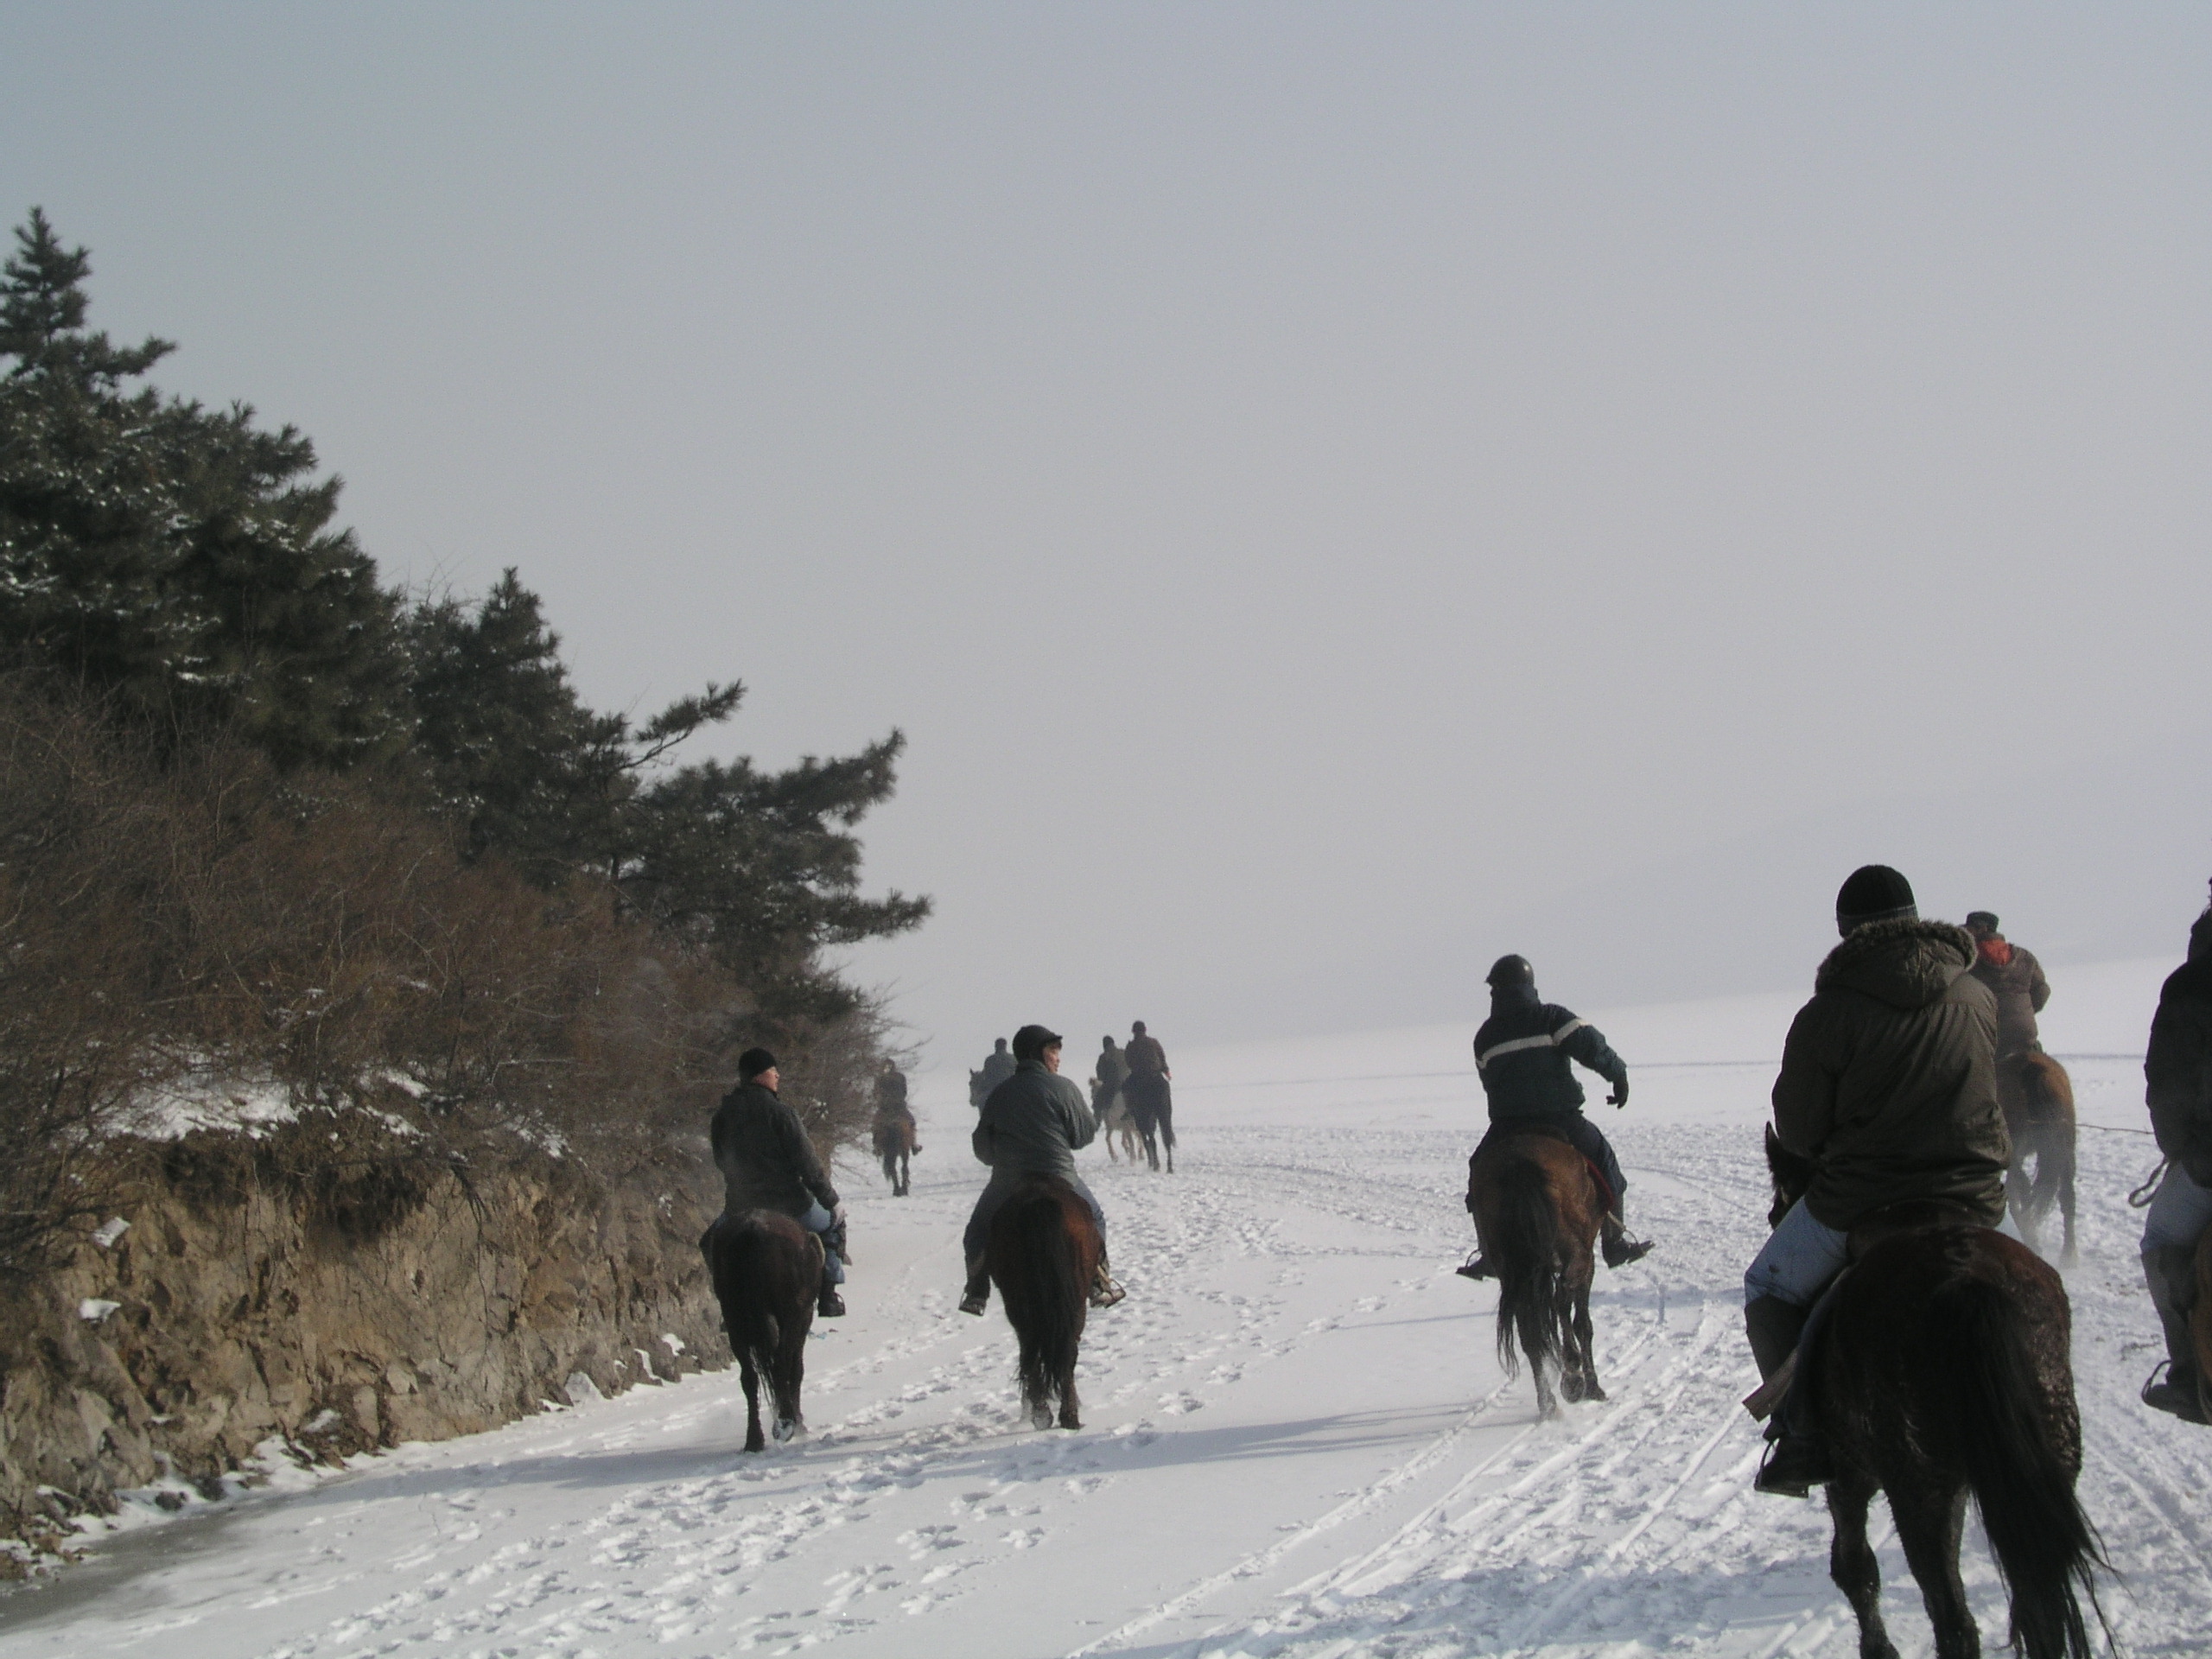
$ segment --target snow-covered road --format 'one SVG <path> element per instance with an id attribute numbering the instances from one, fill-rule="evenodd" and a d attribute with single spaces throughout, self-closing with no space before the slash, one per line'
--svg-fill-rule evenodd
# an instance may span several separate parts
<path id="1" fill-rule="evenodd" d="M 911 1199 L 848 1172 L 857 1260 L 847 1319 L 817 1326 L 805 1395 L 810 1439 L 747 1459 L 734 1373 L 694 1378 L 450 1443 L 402 1448 L 307 1491 L 256 1496 L 103 1541 L 87 1564 L 0 1599 L 0 1656 L 124 1654 L 181 1659 L 371 1655 L 679 1656 L 833 1645 L 840 1654 L 1004 1656 L 1849 1655 L 1857 1649 L 1848 1612 L 1827 1580 L 1825 1511 L 1750 1493 L 1758 1436 L 1736 1402 L 1754 1379 L 1740 1332 L 1738 1275 L 1764 1231 L 1758 1128 L 1770 1068 L 1755 1060 L 1650 1065 L 1626 1114 L 1605 1114 L 1630 1171 L 1634 1218 L 1661 1242 L 1649 1261 L 1601 1281 L 1592 1306 L 1607 1402 L 1537 1424 L 1527 1379 L 1506 1384 L 1491 1356 L 1493 1293 L 1451 1274 L 1470 1239 L 1459 1190 L 1479 1119 L 1472 1079 L 1444 1046 L 1348 1039 L 1329 1046 L 1179 1061 L 1182 1173 L 1155 1178 L 1087 1154 L 1129 1300 L 1093 1320 L 1080 1370 L 1087 1428 L 1038 1433 L 1017 1412 L 1007 1326 L 956 1314 L 957 1231 L 981 1176 L 965 1154 L 963 1105 L 929 1099 Z M 2133 1656 L 2202 1652 L 2212 1612 L 2212 1434 L 2152 1416 L 2133 1397 L 2157 1351 L 2124 1196 L 2156 1159 L 2139 1135 L 2084 1134 L 2083 1256 L 2069 1276 L 2088 1452 L 2082 1489 L 2123 1576 L 2105 1596 L 2116 1632 Z M 2075 1062 L 2086 1120 L 2139 1127 L 2139 1062 Z M 1916 1595 L 1884 1529 L 1884 1571 L 1901 1646 L 1928 1650 Z M 1968 1577 L 1987 1643 L 2002 1642 L 2002 1597 L 1974 1533 Z"/>

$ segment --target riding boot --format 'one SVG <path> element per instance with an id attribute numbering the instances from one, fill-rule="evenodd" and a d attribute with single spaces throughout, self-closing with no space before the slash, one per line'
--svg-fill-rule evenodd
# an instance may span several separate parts
<path id="1" fill-rule="evenodd" d="M 1125 1298 L 1127 1292 L 1110 1275 L 1106 1259 L 1102 1255 L 1096 1267 L 1089 1294 L 1090 1306 L 1097 1308 L 1109 1307 Z"/>
<path id="2" fill-rule="evenodd" d="M 1618 1215 L 1608 1211 L 1601 1223 L 1601 1252 L 1607 1268 L 1617 1269 L 1642 1258 L 1654 1247 L 1651 1241 L 1633 1239 L 1628 1235 L 1623 1220 Z"/>
<path id="3" fill-rule="evenodd" d="M 987 1308 L 990 1290 L 990 1282 L 983 1258 L 976 1257 L 967 1262 L 967 1278 L 963 1298 L 958 1306 L 961 1312 L 980 1317 Z"/>
<path id="4" fill-rule="evenodd" d="M 1803 1416 L 1785 1408 L 1770 1419 L 1767 1433 L 1771 1446 L 1755 1479 L 1755 1491 L 1800 1497 L 1806 1496 L 1811 1485 L 1830 1478 L 1831 1472 L 1825 1446 L 1816 1433 L 1791 1418 Z M 1794 1352 L 1812 1310 L 1769 1295 L 1754 1299 L 1745 1306 L 1745 1332 L 1763 1378 L 1772 1378 Z"/>
<path id="5" fill-rule="evenodd" d="M 2194 1249 L 2185 1246 L 2168 1246 L 2144 1252 L 2142 1261 L 2146 1285 L 2161 1323 L 2168 1353 L 2163 1380 L 2155 1370 L 2140 1396 L 2145 1404 L 2196 1424 L 2208 1424 L 2190 1320 L 2190 1307 L 2194 1294 Z"/>
<path id="6" fill-rule="evenodd" d="M 1477 1281 L 1491 1277 L 1494 1270 L 1478 1245 L 1476 1254 L 1453 1271 L 1458 1274 Z"/>
<path id="7" fill-rule="evenodd" d="M 832 1277 L 832 1271 L 829 1260 L 825 1259 L 820 1281 L 817 1314 L 821 1317 L 842 1317 L 847 1310 Z"/>

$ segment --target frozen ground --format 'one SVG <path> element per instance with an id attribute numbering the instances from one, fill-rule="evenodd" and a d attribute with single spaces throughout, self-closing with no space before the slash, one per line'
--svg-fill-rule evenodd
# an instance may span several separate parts
<path id="1" fill-rule="evenodd" d="M 1749 1492 L 1756 1432 L 1735 1403 L 1753 1380 L 1739 1329 L 1738 1276 L 1762 1236 L 1758 1128 L 1789 996 L 1601 1015 L 1637 1073 L 1629 1111 L 1600 1110 L 1630 1168 L 1633 1217 L 1661 1241 L 1647 1262 L 1601 1281 L 1593 1306 L 1608 1402 L 1536 1424 L 1528 1382 L 1503 1382 L 1491 1357 L 1491 1292 L 1451 1275 L 1470 1238 L 1459 1189 L 1481 1116 L 1462 1027 L 1177 1054 L 1183 1171 L 1156 1178 L 1086 1154 L 1130 1300 L 1094 1320 L 1081 1369 L 1087 1428 L 1036 1433 L 1016 1414 L 1007 1328 L 956 1314 L 957 1229 L 982 1177 L 965 1153 L 966 1106 L 930 1086 L 911 1199 L 848 1171 L 856 1252 L 850 1318 L 818 1327 L 806 1393 L 810 1440 L 747 1459 L 734 1374 L 696 1378 L 446 1444 L 405 1447 L 307 1491 L 251 1497 L 99 1543 L 86 1565 L 0 1599 L 0 1656 L 112 1654 L 191 1659 L 385 1655 L 696 1656 L 826 1645 L 849 1656 L 1156 1656 L 1851 1655 L 1851 1618 L 1826 1579 L 1824 1512 Z M 2133 1397 L 2157 1351 L 2124 1196 L 2156 1160 L 2141 1128 L 2139 1039 L 2162 964 L 2121 964 L 2062 979 L 2047 1033 L 2073 1061 L 2087 1121 L 2082 1264 L 2069 1274 L 2088 1454 L 2082 1491 L 2123 1574 L 2105 1601 L 2129 1654 L 2198 1653 L 2212 1621 L 2212 1435 L 2148 1414 Z M 1893 1631 L 1909 1653 L 1928 1651 L 1916 1593 L 1883 1531 Z M 1975 1533 L 1967 1571 L 1987 1642 L 2002 1642 L 2002 1600 Z"/>

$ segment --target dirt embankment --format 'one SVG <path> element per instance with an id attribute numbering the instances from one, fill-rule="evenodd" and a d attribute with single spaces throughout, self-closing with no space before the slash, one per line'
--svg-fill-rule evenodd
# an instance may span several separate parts
<path id="1" fill-rule="evenodd" d="M 176 1476 L 209 1492 L 273 1437 L 300 1459 L 326 1460 L 378 1446 L 476 1432 L 565 1400 L 568 1380 L 580 1372 L 604 1394 L 728 1363 L 696 1241 L 720 1200 L 719 1180 L 645 1175 L 617 1187 L 550 1154 L 523 1153 L 494 1167 L 440 1162 L 408 1147 L 334 1147 L 336 1120 L 312 1118 L 259 1140 L 197 1133 L 172 1146 L 138 1148 L 119 1236 L 84 1236 L 54 1275 L 0 1294 L 0 1532 L 38 1545 L 59 1539 L 73 1515 L 112 1510 L 118 1493 Z"/>

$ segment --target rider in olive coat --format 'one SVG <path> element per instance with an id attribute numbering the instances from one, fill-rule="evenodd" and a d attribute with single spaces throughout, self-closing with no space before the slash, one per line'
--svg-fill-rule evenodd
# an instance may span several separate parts
<path id="1" fill-rule="evenodd" d="M 1059 1075 L 1062 1039 L 1039 1025 L 1023 1026 L 1014 1037 L 1015 1072 L 995 1088 L 983 1104 L 970 1142 L 977 1160 L 992 1168 L 991 1178 L 976 1205 L 963 1235 L 967 1280 L 959 1310 L 980 1316 L 988 1301 L 989 1281 L 985 1258 L 992 1219 L 1026 1178 L 1047 1175 L 1065 1183 L 1086 1203 L 1103 1240 L 1104 1217 L 1096 1199 L 1076 1171 L 1073 1151 L 1092 1142 L 1098 1122 L 1075 1082 Z M 1090 1294 L 1093 1306 L 1110 1306 L 1125 1294 L 1109 1279 L 1103 1253 Z"/>
<path id="2" fill-rule="evenodd" d="M 2167 1343 L 2168 1359 L 2163 1381 L 2155 1373 L 2141 1395 L 2145 1403 L 2193 1422 L 2207 1423 L 2199 1389 L 2200 1376 L 2189 1323 L 2196 1293 L 2194 1259 L 2197 1241 L 2212 1220 L 2212 909 L 2208 909 L 2191 928 L 2186 961 L 2163 984 L 2145 1055 L 2146 1099 L 2158 1147 L 2168 1161 L 2165 1175 L 2147 1211 L 2141 1249 L 2144 1274 Z"/>
<path id="3" fill-rule="evenodd" d="M 1817 970 L 1815 994 L 1792 1022 L 1772 1096 L 1774 1134 L 1787 1150 L 1817 1164 L 1811 1186 L 1784 1216 L 1745 1274 L 1745 1332 L 1763 1376 L 1772 1376 L 1795 1349 L 1821 1292 L 1845 1264 L 1849 1230 L 1874 1211 L 1906 1199 L 1948 1200 L 1991 1227 L 2003 1221 L 2009 1144 L 1995 1087 L 1996 997 L 1970 971 L 1976 955 L 1973 938 L 1956 925 L 1919 920 L 1910 884 L 1893 868 L 1868 865 L 1848 878 L 1837 897 L 1838 944 Z M 1781 1425 L 1758 1490 L 1798 1495 L 1827 1475 L 1825 1452 L 1817 1439 Z"/>
<path id="4" fill-rule="evenodd" d="M 810 1230 L 824 1236 L 824 1260 L 818 1300 L 819 1313 L 835 1318 L 847 1311 L 836 1287 L 846 1277 L 841 1259 L 845 1210 L 796 1113 L 777 1094 L 781 1077 L 773 1055 L 757 1046 L 740 1057 L 740 1084 L 721 1103 L 709 1128 L 715 1160 L 725 1178 L 725 1217 L 758 1208 L 791 1216 Z"/>

